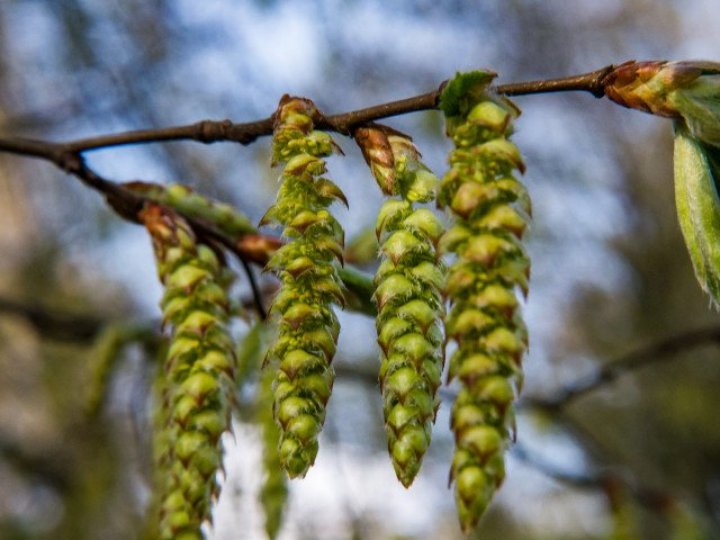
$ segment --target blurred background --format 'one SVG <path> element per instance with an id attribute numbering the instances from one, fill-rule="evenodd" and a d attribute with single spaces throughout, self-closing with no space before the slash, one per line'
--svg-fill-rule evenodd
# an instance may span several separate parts
<path id="1" fill-rule="evenodd" d="M 561 94 L 516 98 L 523 111 L 515 138 L 529 166 L 525 179 L 534 201 L 534 220 L 528 242 L 534 268 L 526 313 L 531 338 L 515 448 L 508 457 L 508 477 L 476 535 L 484 539 L 719 539 L 720 523 L 720 319 L 696 283 L 674 214 L 671 123 L 583 95 Z M 0 135 L 63 140 L 125 130 L 228 118 L 239 122 L 268 117 L 284 92 L 310 97 L 326 113 L 341 112 L 429 91 L 459 70 L 487 67 L 499 73 L 499 83 L 576 74 L 631 59 L 719 59 L 718 0 L 533 0 L 381 2 L 377 0 L 259 1 L 203 0 L 2 0 L 0 7 Z M 123 349 L 97 414 L 87 414 L 87 390 L 98 377 L 97 352 L 112 350 L 115 335 L 146 336 L 141 329 L 158 318 L 159 293 L 149 241 L 141 228 L 122 221 L 93 193 L 46 162 L 0 154 L 0 539 L 118 539 L 136 537 L 149 499 L 148 397 L 154 368 L 153 339 Z M 379 362 L 372 319 L 345 313 L 335 386 L 316 464 L 304 480 L 292 482 L 282 539 L 461 539 L 446 478 L 453 445 L 448 426 L 450 400 L 441 405 L 430 452 L 414 485 L 405 491 L 396 480 L 386 452 L 376 371 Z M 257 221 L 274 199 L 278 173 L 269 169 L 269 139 L 248 146 L 181 142 L 103 149 L 86 154 L 89 164 L 108 179 L 187 183 L 202 192 L 232 202 Z M 226 475 L 209 537 L 219 540 L 264 539 L 263 517 L 256 496 L 262 478 L 258 429 L 240 413 L 233 436 L 227 438 Z M 330 159 L 330 175 L 348 195 L 351 210 L 336 209 L 350 239 L 372 225 L 382 199 L 352 140 L 337 137 L 347 156 Z M 428 165 L 441 175 L 448 152 L 440 112 L 422 112 L 386 121 L 413 135 Z M 618 377 L 558 408 L 551 405 L 565 388 L 638 351 L 645 367 L 621 370 Z M 236 296 L 247 297 L 247 284 L 241 278 Z"/>

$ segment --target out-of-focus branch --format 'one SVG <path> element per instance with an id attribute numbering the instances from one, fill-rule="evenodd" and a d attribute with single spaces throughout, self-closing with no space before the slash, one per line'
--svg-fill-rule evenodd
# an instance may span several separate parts
<path id="1" fill-rule="evenodd" d="M 61 341 L 70 341 L 75 342 L 92 340 L 108 322 L 90 315 L 73 314 L 57 312 L 35 304 L 27 304 L 11 299 L 0 297 L 0 312 L 19 316 L 25 319 L 43 336 Z"/>
<path id="2" fill-rule="evenodd" d="M 59 456 L 55 453 L 49 454 L 45 452 L 31 452 L 0 433 L 0 459 L 11 465 L 19 471 L 33 478 L 40 479 L 61 492 L 67 491 L 73 483 L 73 479 L 70 468 L 66 466 L 69 461 L 69 456 Z"/>
<path id="3" fill-rule="evenodd" d="M 510 448 L 511 455 L 522 462 L 552 479 L 578 488 L 587 489 L 599 489 L 602 485 L 602 481 L 600 476 L 584 473 L 567 471 L 548 461 L 526 448 L 523 444 L 517 442 Z"/>
<path id="4" fill-rule="evenodd" d="M 635 481 L 625 478 L 621 475 L 610 472 L 595 473 L 593 474 L 568 471 L 561 468 L 527 449 L 524 445 L 517 443 L 510 449 L 513 456 L 532 468 L 557 481 L 581 489 L 588 489 L 606 491 L 613 486 L 621 485 L 641 504 L 650 510 L 662 514 L 672 505 L 676 498 L 671 492 L 640 484 Z"/>
<path id="5" fill-rule="evenodd" d="M 720 327 L 715 327 L 690 331 L 646 346 L 601 367 L 595 373 L 568 384 L 553 396 L 549 398 L 529 397 L 523 399 L 520 406 L 542 409 L 550 412 L 559 410 L 567 406 L 577 399 L 597 389 L 613 382 L 618 378 L 623 375 L 652 364 L 668 361 L 679 352 L 700 346 L 713 344 L 720 345 Z"/>
<path id="6" fill-rule="evenodd" d="M 564 408 L 575 400 L 601 387 L 611 383 L 621 376 L 646 366 L 672 360 L 674 354 L 700 346 L 711 345 L 720 345 L 720 327 L 711 327 L 703 329 L 691 331 L 645 346 L 603 366 L 590 376 L 582 378 L 565 386 L 552 397 L 524 397 L 517 404 L 518 409 L 536 409 L 549 413 L 554 416 L 560 414 Z M 365 384 L 377 384 L 377 374 L 356 366 L 345 365 L 335 367 L 339 376 Z M 444 387 L 441 391 L 441 398 L 451 401 L 456 397 L 456 392 Z"/>

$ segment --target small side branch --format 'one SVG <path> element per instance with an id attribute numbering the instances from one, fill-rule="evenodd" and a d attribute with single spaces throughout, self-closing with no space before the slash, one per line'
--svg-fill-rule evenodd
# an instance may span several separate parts
<path id="1" fill-rule="evenodd" d="M 609 65 L 598 70 L 575 76 L 554 79 L 515 83 L 500 85 L 496 87 L 497 92 L 504 95 L 511 96 L 545 93 L 576 91 L 588 92 L 598 98 L 604 97 L 605 93 L 605 81 L 608 74 L 614 69 L 615 65 Z"/>
<path id="2" fill-rule="evenodd" d="M 614 486 L 621 485 L 633 496 L 636 501 L 651 511 L 663 514 L 672 505 L 676 498 L 671 492 L 666 491 L 625 479 L 620 475 L 612 473 L 606 473 L 592 474 L 567 471 L 547 461 L 530 451 L 521 444 L 516 443 L 511 449 L 511 453 L 515 458 L 552 479 L 577 488 L 602 491 L 606 492 Z"/>
<path id="3" fill-rule="evenodd" d="M 720 345 L 720 328 L 715 327 L 692 331 L 669 338 L 639 349 L 613 362 L 606 364 L 593 374 L 569 384 L 562 389 L 552 398 L 527 398 L 521 401 L 523 406 L 552 411 L 560 410 L 579 398 L 597 389 L 613 382 L 621 376 L 646 366 L 670 360 L 676 354 L 682 351 L 705 345 Z"/>
<path id="4" fill-rule="evenodd" d="M 128 221 L 138 223 L 138 214 L 148 200 L 142 196 L 116 183 L 102 177 L 87 166 L 80 152 L 72 149 L 73 144 L 61 144 L 29 139 L 11 138 L 13 139 L 0 139 L 0 149 L 14 154 L 41 158 L 51 162 L 63 170 L 79 179 L 83 184 L 104 195 L 105 199 L 115 212 Z M 227 237 L 215 229 L 213 225 L 196 219 L 186 218 L 194 230 L 201 235 L 216 241 L 238 257 L 247 274 L 259 316 L 263 319 L 267 317 L 259 289 L 248 263 L 256 257 L 256 253 L 244 253 L 243 244 Z"/>

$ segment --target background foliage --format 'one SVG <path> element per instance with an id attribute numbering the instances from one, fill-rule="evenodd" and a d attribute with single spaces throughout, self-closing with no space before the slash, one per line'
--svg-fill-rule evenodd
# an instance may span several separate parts
<path id="1" fill-rule="evenodd" d="M 295 2 L 7 0 L 0 5 L 0 133 L 61 140 L 120 130 L 228 117 L 238 121 L 266 117 L 284 92 L 311 97 L 324 112 L 337 112 L 428 91 L 456 71 L 488 66 L 500 74 L 500 82 L 559 76 L 633 58 L 716 58 L 719 39 L 711 22 L 719 9 L 713 1 L 629 0 L 601 3 L 591 1 L 395 2 L 332 0 Z M 0 168 L 0 538 L 127 538 L 135 535 L 148 498 L 147 392 L 153 359 L 152 344 L 129 348 L 112 380 L 106 404 L 96 416 L 85 415 L 83 391 L 93 376 L 92 345 L 107 323 L 157 320 L 159 299 L 150 244 L 143 231 L 118 219 L 95 196 L 49 165 L 2 154 Z M 581 94 L 517 98 L 523 110 L 515 140 L 525 154 L 535 216 L 528 244 L 533 258 L 532 290 L 526 311 L 532 346 L 526 362 L 525 396 L 554 396 L 563 385 L 640 346 L 691 330 L 720 325 L 696 284 L 673 212 L 670 130 L 666 123 Z M 510 457 L 508 480 L 479 531 L 482 538 L 665 538 L 678 515 L 664 498 L 630 497 L 625 486 L 635 486 L 635 493 L 681 497 L 703 518 L 708 530 L 720 529 L 720 429 L 713 413 L 720 407 L 718 350 L 709 342 L 634 372 L 552 414 L 539 414 L 526 407 L 519 417 L 520 451 Z M 283 538 L 459 538 L 450 494 L 445 487 L 451 446 L 447 401 L 441 405 L 433 442 L 421 473 L 409 492 L 398 485 L 386 456 L 379 391 L 373 381 L 378 362 L 374 341 L 373 320 L 347 313 L 336 361 L 338 376 L 316 465 L 302 483 L 293 483 Z M 269 171 L 269 139 L 248 147 L 179 143 L 111 149 L 89 153 L 89 163 L 110 179 L 185 182 L 214 197 L 234 202 L 257 221 L 275 197 L 277 171 Z M 215 539 L 262 538 L 263 526 L 254 494 L 260 479 L 259 431 L 241 418 L 227 444 L 227 479 L 216 514 Z M 329 159 L 330 171 L 352 204 L 338 214 L 350 237 L 372 224 L 381 198 L 354 142 L 338 139 L 348 157 Z M 441 175 L 450 144 L 442 138 L 441 113 L 428 111 L 387 122 L 414 135 L 428 165 Z M 621 480 L 583 487 L 583 480 L 608 473 Z M 541 470 L 568 473 L 571 484 L 556 481 Z M 234 293 L 246 298 L 244 283 Z"/>

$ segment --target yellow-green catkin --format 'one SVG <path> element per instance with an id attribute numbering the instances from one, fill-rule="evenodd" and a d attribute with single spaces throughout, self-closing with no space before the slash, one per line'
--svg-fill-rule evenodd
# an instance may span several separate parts
<path id="1" fill-rule="evenodd" d="M 257 419 L 262 431 L 263 452 L 262 456 L 263 478 L 260 493 L 260 500 L 265 516 L 265 529 L 269 539 L 274 540 L 277 536 L 282 524 L 284 510 L 288 495 L 287 481 L 282 469 L 279 457 L 280 429 L 274 420 L 272 411 L 273 395 L 272 387 L 274 378 L 274 374 L 269 370 L 265 370 L 261 375 L 258 387 L 257 404 Z"/>
<path id="2" fill-rule="evenodd" d="M 248 217 L 234 207 L 226 203 L 209 198 L 182 184 L 174 184 L 164 185 L 136 181 L 122 184 L 124 188 L 142 196 L 146 199 L 171 209 L 188 218 L 214 227 L 220 232 L 232 239 L 237 239 L 245 235 L 255 233 L 256 229 Z"/>
<path id="3" fill-rule="evenodd" d="M 259 500 L 263 508 L 265 519 L 265 528 L 268 538 L 275 539 L 282 525 L 284 510 L 288 495 L 287 480 L 280 463 L 278 450 L 280 435 L 280 430 L 274 419 L 273 410 L 273 383 L 275 374 L 272 369 L 259 370 L 263 359 L 266 355 L 272 330 L 265 322 L 257 322 L 248 331 L 238 344 L 238 373 L 236 378 L 240 384 L 247 379 L 250 373 L 259 373 L 260 377 L 255 386 L 252 420 L 261 430 L 263 476 L 259 494 Z"/>
<path id="4" fill-rule="evenodd" d="M 610 530 L 608 531 L 607 540 L 635 540 L 643 537 L 641 525 L 637 508 L 631 494 L 626 487 L 621 484 L 618 480 L 610 478 L 606 480 L 604 487 L 610 514 Z"/>
<path id="5" fill-rule="evenodd" d="M 222 277 L 222 266 L 216 253 L 209 247 L 198 242 L 193 232 L 183 218 L 172 211 L 156 205 L 148 205 L 140 216 L 152 238 L 160 279 L 165 288 L 161 304 L 164 325 L 171 326 L 170 343 L 158 386 L 162 389 L 160 416 L 163 426 L 157 451 L 159 525 L 158 536 L 163 539 L 199 539 L 203 537 L 201 529 L 204 522 L 211 522 L 211 504 L 220 494 L 216 476 L 222 467 L 223 452 L 221 435 L 230 428 L 230 403 L 234 387 L 235 359 L 232 340 L 228 332 L 228 301 Z"/>
<path id="6" fill-rule="evenodd" d="M 380 265 L 375 276 L 375 299 L 378 310 L 376 322 L 378 341 L 381 351 L 380 383 L 389 454 L 397 477 L 406 488 L 412 483 L 421 466 L 423 457 L 430 443 L 432 426 L 439 404 L 437 395 L 443 364 L 441 319 L 443 315 L 442 287 L 444 278 L 444 265 L 440 262 L 436 245 L 444 229 L 438 218 L 427 208 L 416 208 L 415 203 L 424 203 L 435 199 L 438 180 L 420 161 L 420 155 L 409 137 L 383 126 L 374 125 L 356 130 L 355 137 L 378 183 L 385 194 L 397 196 L 386 200 L 379 212 L 376 231 L 380 244 Z"/>
<path id="7" fill-rule="evenodd" d="M 290 477 L 303 477 L 314 462 L 318 449 L 317 438 L 324 422 L 326 405 L 331 393 L 334 377 L 331 361 L 335 353 L 340 324 L 331 304 L 344 304 L 343 291 L 337 268 L 342 259 L 344 233 L 340 224 L 326 208 L 335 200 L 346 201 L 342 191 L 330 180 L 322 176 L 326 169 L 323 157 L 329 156 L 336 148 L 329 134 L 313 130 L 313 122 L 320 115 L 312 102 L 306 99 L 283 96 L 274 117 L 273 162 L 284 164 L 277 201 L 264 216 L 262 223 L 276 223 L 283 226 L 283 235 L 288 241 L 271 258 L 266 267 L 280 278 L 281 286 L 269 312 L 278 321 L 278 336 L 268 353 L 268 365 L 277 365 L 274 387 L 274 415 L 281 429 L 279 448 L 280 462 Z"/>
<path id="8" fill-rule="evenodd" d="M 446 340 L 455 342 L 456 348 L 450 359 L 449 381 L 458 378 L 462 384 L 451 413 L 451 426 L 455 436 L 455 450 L 449 480 L 455 483 L 456 502 L 462 529 L 467 532 L 475 527 L 505 475 L 504 456 L 514 424 L 513 402 L 522 383 L 521 362 L 528 341 L 515 292 L 517 286 L 526 293 L 530 262 L 520 241 L 530 214 L 529 198 L 523 185 L 513 176 L 513 171 L 525 169 L 518 150 L 508 139 L 517 110 L 507 101 L 492 95 L 487 86 L 494 75 L 480 72 L 457 76 L 449 83 L 440 101 L 447 118 L 447 131 L 455 146 L 449 157 L 450 169 L 443 179 L 438 199 L 439 206 L 450 210 L 455 222 L 440 240 L 440 251 L 453 255 L 454 261 L 449 270 L 445 292 L 451 307 L 445 322 Z"/>
<path id="9" fill-rule="evenodd" d="M 671 540 L 707 540 L 711 538 L 710 529 L 701 512 L 691 506 L 678 501 L 669 501 L 666 506 L 665 511 L 665 516 L 669 523 L 670 537 Z"/>
<path id="10" fill-rule="evenodd" d="M 99 334 L 96 339 L 91 351 L 90 378 L 88 386 L 86 405 L 86 412 L 91 415 L 97 415 L 105 403 L 109 390 L 112 374 L 126 347 L 133 343 L 141 343 L 148 344 L 155 340 L 154 330 L 145 326 L 129 324 L 109 324 Z"/>

